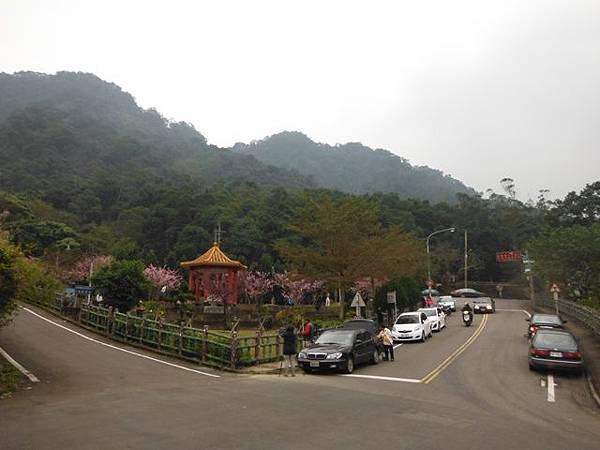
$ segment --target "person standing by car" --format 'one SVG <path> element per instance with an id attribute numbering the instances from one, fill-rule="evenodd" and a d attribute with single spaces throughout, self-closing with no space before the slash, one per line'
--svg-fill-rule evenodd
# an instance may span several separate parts
<path id="1" fill-rule="evenodd" d="M 378 335 L 378 338 L 382 341 L 384 348 L 384 360 L 389 360 L 394 361 L 393 341 L 393 337 L 391 331 L 384 325 Z"/>
<path id="2" fill-rule="evenodd" d="M 293 378 L 295 375 L 295 365 L 294 357 L 297 351 L 297 336 L 295 331 L 292 326 L 288 326 L 283 333 L 280 334 L 283 339 L 283 355 L 284 361 L 281 363 L 287 363 L 286 371 L 283 375 L 288 376 L 288 372 Z"/>

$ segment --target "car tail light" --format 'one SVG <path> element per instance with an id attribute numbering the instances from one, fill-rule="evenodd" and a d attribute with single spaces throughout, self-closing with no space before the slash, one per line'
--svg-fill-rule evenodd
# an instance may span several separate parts
<path id="1" fill-rule="evenodd" d="M 542 357 L 546 357 L 550 355 L 550 351 L 548 350 L 540 349 L 531 347 L 529 354 L 532 355 Z"/>
<path id="2" fill-rule="evenodd" d="M 533 325 L 529 327 L 530 334 L 535 334 L 538 328 L 538 327 Z"/>
<path id="3" fill-rule="evenodd" d="M 579 360 L 582 357 L 581 352 L 577 351 L 565 351 L 567 352 L 562 352 L 564 358 L 567 359 Z"/>

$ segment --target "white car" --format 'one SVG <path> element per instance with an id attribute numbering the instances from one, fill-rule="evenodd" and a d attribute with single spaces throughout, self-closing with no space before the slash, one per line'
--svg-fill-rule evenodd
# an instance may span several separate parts
<path id="1" fill-rule="evenodd" d="M 452 311 L 452 312 L 456 311 L 456 306 L 455 299 L 451 296 L 440 296 L 438 300 L 437 305 L 442 307 L 444 309 L 448 309 Z"/>
<path id="2" fill-rule="evenodd" d="M 417 340 L 424 342 L 426 338 L 432 336 L 431 322 L 424 313 L 416 312 L 407 312 L 399 315 L 392 329 L 392 334 L 394 341 L 412 341 Z"/>
<path id="3" fill-rule="evenodd" d="M 439 331 L 446 326 L 446 318 L 445 314 L 441 310 L 441 308 L 434 307 L 430 308 L 421 308 L 416 311 L 419 312 L 423 312 L 431 322 L 431 328 L 433 332 Z"/>

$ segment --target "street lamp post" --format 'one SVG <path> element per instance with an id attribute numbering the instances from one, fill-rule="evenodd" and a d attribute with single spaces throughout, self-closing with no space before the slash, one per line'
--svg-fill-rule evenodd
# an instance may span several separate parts
<path id="1" fill-rule="evenodd" d="M 428 278 L 428 283 L 431 279 L 431 271 L 430 250 L 429 241 L 431 237 L 437 234 L 445 232 L 449 232 L 453 233 L 455 230 L 454 226 L 450 228 L 448 228 L 436 231 L 428 235 L 426 239 L 427 262 Z M 429 285 L 429 291 L 431 291 L 431 287 Z"/>

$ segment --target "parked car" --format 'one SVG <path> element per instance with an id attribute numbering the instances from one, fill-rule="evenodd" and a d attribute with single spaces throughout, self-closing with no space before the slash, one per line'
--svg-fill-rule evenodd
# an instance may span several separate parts
<path id="1" fill-rule="evenodd" d="M 298 354 L 298 363 L 305 372 L 310 372 L 320 370 L 336 370 L 352 373 L 356 365 L 369 362 L 375 364 L 379 362 L 379 354 L 373 334 L 363 329 L 334 329 L 324 331 L 315 342 Z"/>
<path id="2" fill-rule="evenodd" d="M 567 320 L 562 320 L 559 316 L 555 315 L 547 314 L 535 314 L 530 318 L 525 320 L 529 322 L 528 331 L 528 337 L 530 338 L 536 333 L 538 329 L 543 328 L 564 329 L 564 324 Z"/>
<path id="3" fill-rule="evenodd" d="M 455 297 L 470 298 L 477 298 L 484 297 L 487 295 L 483 293 L 470 288 L 460 288 L 462 289 L 458 289 L 451 292 L 451 296 Z"/>
<path id="4" fill-rule="evenodd" d="M 425 343 L 426 337 L 432 337 L 431 321 L 428 319 L 426 314 L 422 312 L 407 312 L 399 315 L 392 329 L 392 334 L 395 341 L 406 341 L 417 340 Z"/>
<path id="5" fill-rule="evenodd" d="M 379 333 L 379 328 L 376 322 L 372 320 L 368 319 L 353 319 L 344 322 L 338 329 L 350 329 L 352 330 L 363 329 L 371 333 L 375 338 Z M 382 342 L 378 339 L 376 339 L 376 344 L 380 354 L 380 358 L 381 360 L 384 352 L 384 347 Z"/>
<path id="6" fill-rule="evenodd" d="M 577 342 L 573 335 L 566 330 L 546 328 L 539 328 L 531 340 L 529 347 L 529 367 L 532 371 L 541 369 L 552 370 L 556 369 L 573 371 L 581 373 L 584 367 L 584 359 Z"/>
<path id="7" fill-rule="evenodd" d="M 441 296 L 438 301 L 438 306 L 440 306 L 444 309 L 445 313 L 447 311 L 455 312 L 456 310 L 456 304 L 455 299 L 451 296 Z"/>
<path id="8" fill-rule="evenodd" d="M 439 331 L 446 326 L 445 315 L 443 312 L 436 307 L 430 308 L 421 308 L 416 311 L 419 312 L 423 312 L 431 323 L 431 329 L 435 332 Z"/>
<path id="9" fill-rule="evenodd" d="M 495 313 L 495 299 L 488 297 L 481 297 L 473 300 L 473 313 Z"/>

